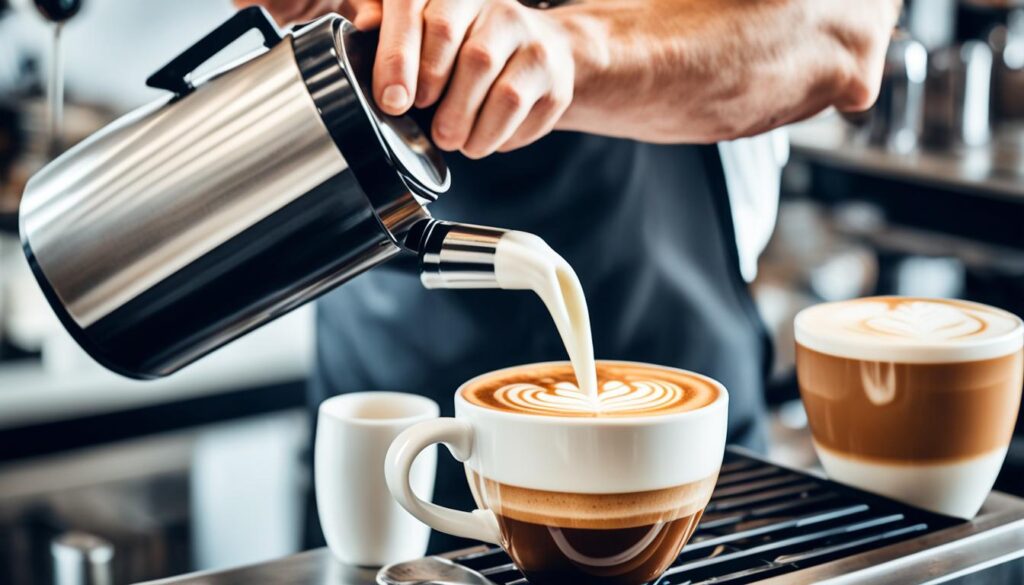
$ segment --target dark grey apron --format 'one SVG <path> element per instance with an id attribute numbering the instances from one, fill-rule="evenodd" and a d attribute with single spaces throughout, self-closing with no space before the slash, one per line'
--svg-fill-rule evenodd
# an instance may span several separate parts
<path id="1" fill-rule="evenodd" d="M 764 383 L 770 348 L 740 272 L 727 191 L 717 146 L 656 145 L 573 133 L 556 133 L 525 149 L 476 161 L 450 155 L 454 188 L 431 208 L 437 217 L 527 231 L 541 236 L 575 268 L 587 295 L 597 357 L 649 362 L 694 370 L 720 380 L 730 391 L 730 441 L 760 450 L 764 444 Z M 369 272 L 324 297 L 318 304 L 317 365 L 310 388 L 310 407 L 337 393 L 367 390 L 399 390 L 431 396 L 441 404 L 443 413 L 452 415 L 452 395 L 461 382 L 486 371 L 531 362 L 566 358 L 553 323 L 539 299 L 527 291 L 424 291 L 412 266 L 399 263 Z M 444 505 L 468 509 L 470 502 L 462 471 L 445 455 L 441 456 L 435 500 Z M 450 549 L 461 543 L 445 538 L 432 539 L 432 550 Z"/>

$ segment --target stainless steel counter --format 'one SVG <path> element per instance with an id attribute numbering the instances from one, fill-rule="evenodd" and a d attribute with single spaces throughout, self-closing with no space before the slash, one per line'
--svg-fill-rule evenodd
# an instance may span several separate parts
<path id="1" fill-rule="evenodd" d="M 178 577 L 149 582 L 150 585 L 190 584 L 195 585 L 279 585 L 283 584 L 296 585 L 370 585 L 375 583 L 376 569 L 365 569 L 343 565 L 334 559 L 326 548 L 321 548 L 267 563 L 223 571 L 193 573 Z"/>
<path id="2" fill-rule="evenodd" d="M 889 584 L 937 583 L 968 575 L 1024 557 L 1024 500 L 994 491 L 981 512 L 973 521 L 938 532 L 865 553 L 848 557 L 764 581 L 773 585 L 786 585 L 811 583 L 884 585 Z M 376 570 L 346 566 L 334 560 L 326 549 L 318 549 L 267 563 L 223 571 L 199 573 L 150 582 L 154 585 L 369 585 L 374 583 Z M 470 551 L 461 551 L 451 556 L 464 554 Z"/>

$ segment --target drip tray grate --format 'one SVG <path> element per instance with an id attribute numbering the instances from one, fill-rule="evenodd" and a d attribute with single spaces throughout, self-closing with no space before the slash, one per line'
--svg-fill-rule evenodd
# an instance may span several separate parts
<path id="1" fill-rule="evenodd" d="M 736 584 L 750 583 L 817 565 L 949 528 L 965 521 L 931 513 L 810 475 L 771 464 L 731 448 L 726 454 L 714 494 L 693 537 L 657 585 Z M 478 571 L 499 585 L 526 585 L 526 581 L 502 549 L 493 548 L 448 558 Z"/>

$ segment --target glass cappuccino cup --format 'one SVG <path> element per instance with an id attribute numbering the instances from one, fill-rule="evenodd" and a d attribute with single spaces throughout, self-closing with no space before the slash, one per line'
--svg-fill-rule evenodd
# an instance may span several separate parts
<path id="1" fill-rule="evenodd" d="M 1002 466 L 1014 428 L 1021 399 L 1024 358 L 1024 325 L 1017 316 L 996 308 L 968 301 L 901 297 L 873 297 L 814 306 L 799 313 L 795 321 L 798 380 L 818 456 L 830 478 L 943 514 L 967 518 L 977 513 L 991 489 Z"/>

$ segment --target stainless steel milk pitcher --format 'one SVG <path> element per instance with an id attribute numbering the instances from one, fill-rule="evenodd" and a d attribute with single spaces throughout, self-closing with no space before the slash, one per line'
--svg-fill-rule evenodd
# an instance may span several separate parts
<path id="1" fill-rule="evenodd" d="M 433 221 L 424 206 L 449 188 L 449 172 L 439 153 L 412 119 L 381 114 L 367 89 L 376 41 L 335 14 L 283 35 L 262 8 L 244 9 L 152 76 L 147 84 L 171 92 L 166 99 L 130 113 L 56 159 L 28 182 L 19 213 L 24 252 L 50 304 L 75 340 L 103 366 L 132 378 L 164 376 L 405 250 L 421 254 L 425 267 L 424 284 L 430 287 L 492 286 L 493 250 L 502 231 Z M 251 29 L 260 32 L 267 50 L 201 80 L 191 80 L 192 71 Z"/>

